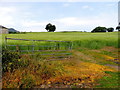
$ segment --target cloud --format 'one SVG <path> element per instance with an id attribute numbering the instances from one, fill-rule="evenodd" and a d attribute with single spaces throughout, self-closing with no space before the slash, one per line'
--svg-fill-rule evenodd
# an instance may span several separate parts
<path id="1" fill-rule="evenodd" d="M 66 3 L 62 5 L 64 6 L 62 7 L 69 7 L 71 5 L 67 3 Z"/>
<path id="2" fill-rule="evenodd" d="M 93 23 L 101 23 L 103 21 L 99 19 L 92 19 L 94 18 L 89 19 L 91 18 L 87 18 L 83 17 L 85 18 L 73 17 L 64 17 L 66 18 L 62 18 L 55 20 L 56 22 L 61 23 L 68 26 L 74 26 L 81 25 L 79 26 L 84 25 L 88 25 L 89 23 L 89 25 Z"/>
<path id="3" fill-rule="evenodd" d="M 111 3 L 109 4 L 108 4 L 105 6 L 112 7 L 116 5 L 117 4 Z"/>
<path id="4" fill-rule="evenodd" d="M 24 31 L 24 30 L 28 32 L 30 31 L 39 32 L 45 32 L 45 30 L 46 32 L 45 27 L 49 22 L 45 21 L 41 21 L 33 20 L 23 20 L 25 21 L 22 20 L 20 24 L 21 27 L 25 27 L 21 30 Z"/>
<path id="5" fill-rule="evenodd" d="M 13 7 L 0 7 L 0 10 L 1 14 L 6 14 L 15 12 L 17 10 Z"/>
<path id="6" fill-rule="evenodd" d="M 96 27 L 99 26 L 112 27 L 116 27 L 117 23 L 117 14 L 110 14 L 106 13 L 102 13 L 97 16 L 83 17 L 85 16 L 81 17 L 66 17 L 53 19 L 52 18 L 51 23 L 55 25 L 57 29 L 57 31 L 72 30 L 81 31 L 79 30 L 86 31 L 90 31 Z M 22 26 L 27 30 L 25 31 L 46 31 L 45 28 L 46 24 L 50 23 L 46 21 L 36 21 L 30 20 L 28 21 L 23 21 L 21 25 Z"/>
<path id="7" fill-rule="evenodd" d="M 58 29 L 60 30 L 65 29 L 71 30 L 70 29 L 74 30 L 78 29 L 87 31 L 91 31 L 93 29 L 98 26 L 113 27 L 115 28 L 117 25 L 117 14 L 113 13 L 109 14 L 110 13 L 104 13 L 100 12 L 102 13 L 96 16 L 84 17 L 85 16 L 81 17 L 69 17 L 59 18 L 53 21 L 58 25 Z"/>
<path id="8" fill-rule="evenodd" d="M 90 7 L 86 5 L 81 8 L 86 9 Z"/>
<path id="9" fill-rule="evenodd" d="M 41 21 L 36 21 L 30 20 L 32 21 L 23 21 L 21 24 L 26 27 L 31 27 L 40 26 L 44 26 L 48 23 L 50 23 L 46 21 L 40 22 Z"/>
<path id="10" fill-rule="evenodd" d="M 67 0 L 65 1 L 72 2 L 118 2 L 120 0 Z"/>
<path id="11" fill-rule="evenodd" d="M 16 8 L 12 7 L 0 7 L 0 24 L 3 25 L 14 25 L 15 24 L 13 18 L 13 14 L 15 14 L 16 10 Z"/>
<path id="12" fill-rule="evenodd" d="M 1 0 L 0 2 L 118 2 L 120 0 Z"/>
<path id="13" fill-rule="evenodd" d="M 89 19 L 91 18 L 80 17 L 82 18 L 78 17 L 63 17 L 65 18 L 60 18 L 53 21 L 57 24 L 57 30 L 61 31 L 62 30 L 73 30 L 71 31 L 78 30 L 76 31 L 80 30 L 78 31 L 82 30 L 83 32 L 83 30 L 90 31 L 91 29 L 90 28 L 96 27 L 96 26 L 100 24 L 98 23 L 102 23 L 102 20 L 98 19 L 92 19 L 94 18 Z"/>
<path id="14" fill-rule="evenodd" d="M 93 8 L 87 5 L 82 6 L 83 9 L 95 10 Z"/>

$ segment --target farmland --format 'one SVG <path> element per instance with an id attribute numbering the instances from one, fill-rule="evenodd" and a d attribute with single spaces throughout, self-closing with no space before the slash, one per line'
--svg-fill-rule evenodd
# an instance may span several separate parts
<path id="1" fill-rule="evenodd" d="M 5 36 L 9 37 L 10 38 L 27 39 L 38 40 L 53 40 L 68 41 L 72 41 L 73 45 L 71 52 L 72 53 L 72 57 L 68 58 L 64 58 L 64 60 L 52 61 L 44 61 L 48 58 L 45 59 L 40 56 L 36 55 L 37 56 L 32 56 L 25 54 L 17 58 L 16 53 L 15 54 L 11 52 L 7 51 L 7 52 L 11 54 L 3 54 L 6 55 L 14 55 L 14 57 L 9 58 L 12 61 L 6 60 L 9 62 L 4 64 L 9 68 L 5 67 L 4 71 L 5 70 L 3 78 L 3 88 L 96 88 L 118 88 L 118 86 L 117 82 L 118 78 L 117 65 L 119 64 L 118 51 L 118 32 L 100 33 L 79 32 L 42 32 L 36 33 L 38 32 L 31 32 L 33 33 L 19 34 L 6 34 L 2 35 L 3 48 L 5 44 L 4 41 Z M 8 40 L 8 44 L 15 45 L 22 45 L 20 44 L 26 45 L 30 45 L 34 43 L 30 41 L 27 41 Z M 104 82 L 104 78 L 105 78 L 108 77 L 108 81 L 111 80 L 111 83 L 108 84 L 108 86 L 105 86 L 106 82 Z M 35 43 L 36 45 L 40 45 L 40 43 L 36 42 Z M 47 46 L 50 43 L 46 43 Z M 110 80 L 110 77 L 114 77 L 112 78 Z M 65 45 L 67 44 L 63 44 L 63 46 Z M 5 58 L 4 59 L 9 59 L 7 58 Z"/>
<path id="2" fill-rule="evenodd" d="M 111 33 L 91 33 L 87 32 L 89 33 L 85 32 L 86 33 L 82 32 L 49 32 L 51 33 L 47 32 L 36 33 L 38 32 L 34 33 L 30 33 L 22 34 L 12 34 L 4 35 L 2 36 L 3 40 L 3 44 L 4 42 L 4 37 L 6 36 L 10 38 L 26 39 L 41 40 L 56 40 L 67 41 L 71 41 L 75 42 L 73 43 L 75 48 L 78 47 L 85 47 L 93 49 L 101 48 L 105 46 L 111 46 L 118 47 L 118 34 L 117 32 Z M 16 41 L 11 41 L 8 43 L 19 43 L 17 42 L 21 43 L 25 43 L 24 42 Z"/>

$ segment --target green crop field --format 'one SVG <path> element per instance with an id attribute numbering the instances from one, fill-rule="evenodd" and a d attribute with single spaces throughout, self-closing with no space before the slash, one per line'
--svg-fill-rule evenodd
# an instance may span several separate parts
<path id="1" fill-rule="evenodd" d="M 112 32 L 102 33 L 98 33 L 82 32 L 32 32 L 34 33 L 18 34 L 7 34 L 2 35 L 3 44 L 4 46 L 4 40 L 5 36 L 11 38 L 26 39 L 41 40 L 53 40 L 68 41 L 72 41 L 73 43 L 73 48 L 82 47 L 84 47 L 94 49 L 101 48 L 105 46 L 111 46 L 118 47 L 118 32 Z M 7 42 L 10 44 L 32 44 L 33 42 L 20 41 L 10 40 Z M 36 43 L 38 43 L 37 41 Z"/>

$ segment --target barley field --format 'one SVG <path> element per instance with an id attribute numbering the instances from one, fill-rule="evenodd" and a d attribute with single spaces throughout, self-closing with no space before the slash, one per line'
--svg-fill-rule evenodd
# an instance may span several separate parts
<path id="1" fill-rule="evenodd" d="M 82 32 L 32 32 L 34 33 L 18 34 L 7 34 L 2 35 L 2 41 L 4 46 L 4 40 L 5 36 L 11 38 L 25 39 L 40 40 L 52 40 L 67 41 L 72 41 L 73 43 L 73 48 L 82 47 L 94 49 L 101 48 L 105 46 L 109 46 L 118 47 L 118 32 L 112 32 L 102 33 L 98 33 Z M 33 42 L 22 41 L 8 40 L 8 44 L 32 44 Z M 35 42 L 36 45 L 39 42 Z"/>

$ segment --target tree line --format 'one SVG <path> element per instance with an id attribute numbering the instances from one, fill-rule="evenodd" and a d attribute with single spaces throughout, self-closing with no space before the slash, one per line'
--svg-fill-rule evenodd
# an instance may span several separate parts
<path id="1" fill-rule="evenodd" d="M 112 27 L 108 28 L 99 26 L 97 27 L 90 32 L 113 32 L 114 30 L 114 28 Z M 117 25 L 116 30 L 120 31 L 120 26 L 118 26 Z"/>
<path id="2" fill-rule="evenodd" d="M 90 32 L 113 32 L 114 30 L 115 29 L 111 27 L 109 28 L 99 26 L 97 27 Z"/>
<path id="3" fill-rule="evenodd" d="M 115 28 L 111 27 L 108 28 L 99 26 L 95 28 L 90 32 L 113 32 L 115 30 L 113 29 Z M 50 23 L 46 25 L 45 29 L 49 32 L 54 32 L 56 30 L 56 26 L 51 24 L 52 23 Z M 117 25 L 116 30 L 120 31 L 120 26 L 118 26 Z"/>

